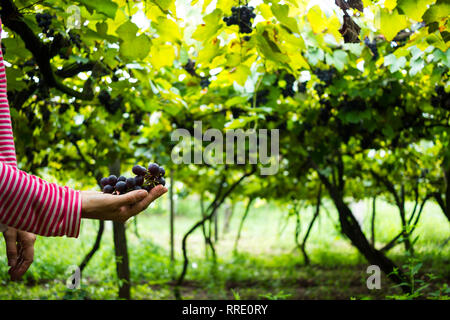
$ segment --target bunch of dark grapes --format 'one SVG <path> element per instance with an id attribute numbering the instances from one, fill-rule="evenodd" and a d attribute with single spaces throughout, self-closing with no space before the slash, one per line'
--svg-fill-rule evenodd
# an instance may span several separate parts
<path id="1" fill-rule="evenodd" d="M 43 13 L 37 13 L 36 16 L 36 20 L 38 24 L 38 25 L 42 30 L 44 34 L 46 34 L 47 37 L 52 37 L 54 34 L 54 30 L 52 29 L 50 29 L 51 23 L 52 25 L 52 20 L 54 17 L 47 12 Z"/>
<path id="2" fill-rule="evenodd" d="M 243 6 L 238 7 L 231 7 L 232 15 L 228 17 L 224 17 L 223 20 L 228 26 L 235 25 L 239 25 L 239 33 L 247 33 L 247 34 L 252 32 L 252 24 L 251 20 L 257 16 L 253 13 L 254 9 L 253 7 Z"/>
<path id="3" fill-rule="evenodd" d="M 165 173 L 165 169 L 155 163 L 150 163 L 147 169 L 141 165 L 136 165 L 132 168 L 132 172 L 137 175 L 135 177 L 127 178 L 124 176 L 117 177 L 114 175 L 100 179 L 103 193 L 114 194 L 124 194 L 131 191 L 144 189 L 150 192 L 156 185 L 165 185 L 165 181 L 164 177 Z"/>
<path id="4" fill-rule="evenodd" d="M 336 70 L 334 68 L 330 68 L 332 69 L 324 70 L 318 69 L 314 71 L 314 74 L 321 80 L 319 81 L 325 82 L 325 83 L 327 86 L 331 84 L 332 81 L 335 74 L 336 74 Z"/>
<path id="5" fill-rule="evenodd" d="M 205 77 L 203 77 L 200 82 L 200 85 L 202 89 L 204 89 L 208 87 L 209 87 L 210 83 L 211 85 L 211 80 L 210 82 L 209 78 Z"/>
<path id="6" fill-rule="evenodd" d="M 365 45 L 369 48 L 372 53 L 373 57 L 372 59 L 376 61 L 379 57 L 379 54 L 377 46 L 376 40 L 374 40 L 371 42 L 367 36 L 364 40 Z"/>
<path id="7" fill-rule="evenodd" d="M 81 47 L 81 40 L 80 35 L 74 32 L 72 31 L 74 30 L 70 30 L 68 34 L 69 34 L 69 38 L 72 43 L 79 48 Z"/>
<path id="8" fill-rule="evenodd" d="M 286 84 L 285 88 L 282 88 L 282 93 L 283 97 L 293 97 L 295 93 L 293 87 L 294 84 L 296 80 L 294 76 L 290 74 L 286 74 L 284 77 Z"/>

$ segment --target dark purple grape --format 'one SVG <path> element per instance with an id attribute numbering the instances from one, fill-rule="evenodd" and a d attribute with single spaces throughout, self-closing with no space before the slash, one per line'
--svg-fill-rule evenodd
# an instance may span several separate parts
<path id="1" fill-rule="evenodd" d="M 136 184 L 136 182 L 134 178 L 130 178 L 126 179 L 126 184 L 127 188 L 131 188 L 130 189 L 134 187 Z"/>
<path id="2" fill-rule="evenodd" d="M 135 190 L 142 190 L 142 187 L 140 186 L 136 186 L 132 189 Z"/>
<path id="3" fill-rule="evenodd" d="M 142 176 L 137 176 L 133 179 L 135 179 L 135 182 L 137 186 L 142 186 L 142 185 L 144 181 L 144 177 Z"/>
<path id="4" fill-rule="evenodd" d="M 159 184 L 165 186 L 166 182 L 164 178 L 162 177 L 160 177 L 155 181 Z"/>
<path id="5" fill-rule="evenodd" d="M 149 192 L 153 189 L 153 186 L 147 185 L 148 186 L 145 186 L 142 188 Z"/>
<path id="6" fill-rule="evenodd" d="M 163 167 L 159 167 L 160 176 L 163 177 L 165 176 L 165 169 Z"/>
<path id="7" fill-rule="evenodd" d="M 113 186 L 115 186 L 118 180 L 117 177 L 118 176 L 112 175 L 108 177 L 108 184 L 109 184 Z"/>
<path id="8" fill-rule="evenodd" d="M 148 172 L 147 171 L 144 167 L 139 165 L 135 165 L 132 169 L 132 172 L 137 175 L 140 176 L 146 176 L 144 175 Z"/>
<path id="9" fill-rule="evenodd" d="M 127 184 L 125 182 L 121 181 L 119 181 L 115 186 L 116 191 L 121 192 L 119 193 L 123 193 L 125 192 L 127 188 Z"/>
<path id="10" fill-rule="evenodd" d="M 120 176 L 118 179 L 118 181 L 124 181 L 124 182 L 128 179 L 124 176 Z"/>
<path id="11" fill-rule="evenodd" d="M 107 185 L 108 185 L 109 179 L 105 177 L 101 179 L 100 182 L 101 186 L 104 187 Z"/>
<path id="12" fill-rule="evenodd" d="M 159 176 L 159 166 L 155 163 L 150 163 L 148 167 L 148 170 L 152 176 Z"/>
<path id="13" fill-rule="evenodd" d="M 103 192 L 108 194 L 112 194 L 114 191 L 114 187 L 110 185 L 105 185 L 103 189 Z"/>

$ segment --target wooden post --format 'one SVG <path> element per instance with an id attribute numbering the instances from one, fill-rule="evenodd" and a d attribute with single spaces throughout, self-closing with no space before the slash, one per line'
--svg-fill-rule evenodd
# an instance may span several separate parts
<path id="1" fill-rule="evenodd" d="M 170 258 L 172 262 L 175 260 L 174 257 L 174 213 L 175 215 L 174 206 L 174 201 L 173 197 L 174 197 L 173 193 L 174 177 L 173 169 L 171 169 L 170 172 L 170 184 L 169 188 L 170 208 Z"/>
<path id="2" fill-rule="evenodd" d="M 125 224 L 120 222 L 113 222 L 113 234 L 115 254 L 117 275 L 119 280 L 119 299 L 131 299 L 130 289 L 131 287 L 130 278 L 129 259 L 127 247 Z M 120 159 L 115 159 L 113 163 L 110 167 L 110 174 L 120 176 Z"/>

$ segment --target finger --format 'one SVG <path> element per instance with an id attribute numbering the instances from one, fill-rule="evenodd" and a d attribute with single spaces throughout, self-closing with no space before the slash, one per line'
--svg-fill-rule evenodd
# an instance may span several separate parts
<path id="1" fill-rule="evenodd" d="M 149 193 L 145 190 L 138 190 L 123 194 L 125 195 L 114 196 L 114 201 L 117 206 L 120 207 L 128 205 L 133 205 L 142 201 L 148 197 Z"/>
<path id="2" fill-rule="evenodd" d="M 125 215 L 126 214 L 127 218 L 129 218 L 143 211 L 155 200 L 161 196 L 168 191 L 167 188 L 163 187 L 162 185 L 158 185 L 151 190 L 147 197 L 127 210 L 126 211 Z"/>
<path id="3" fill-rule="evenodd" d="M 13 229 L 12 229 L 5 232 L 4 235 L 5 240 L 6 244 L 6 251 L 8 262 L 8 266 L 13 267 L 15 267 L 17 263 L 18 254 L 17 241 L 17 230 Z"/>
<path id="4" fill-rule="evenodd" d="M 17 257 L 15 265 L 11 267 L 8 271 L 8 272 L 11 276 L 20 265 L 22 263 L 23 259 L 22 252 L 23 254 L 23 249 L 20 242 L 20 237 L 19 233 L 17 239 L 18 237 L 16 244 L 17 242 L 16 248 L 17 246 Z"/>
<path id="5" fill-rule="evenodd" d="M 33 262 L 34 258 L 34 241 L 29 240 L 25 240 L 21 243 L 22 245 L 22 251 L 20 259 L 20 263 L 18 263 L 17 267 L 12 270 L 10 274 L 12 280 L 19 280 L 26 272 L 29 268 Z"/>

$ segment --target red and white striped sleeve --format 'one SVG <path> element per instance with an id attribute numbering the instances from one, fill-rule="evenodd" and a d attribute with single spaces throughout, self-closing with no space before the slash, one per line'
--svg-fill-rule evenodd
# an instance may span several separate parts
<path id="1" fill-rule="evenodd" d="M 6 71 L 1 48 L 0 49 L 0 191 L 0 223 L 18 229 L 45 236 L 59 236 L 78 237 L 79 233 L 81 217 L 81 199 L 80 192 L 67 187 L 62 187 L 21 171 L 17 167 L 13 133 L 7 94 L 7 88 Z M 2 30 L 0 21 L 0 36 Z"/>

